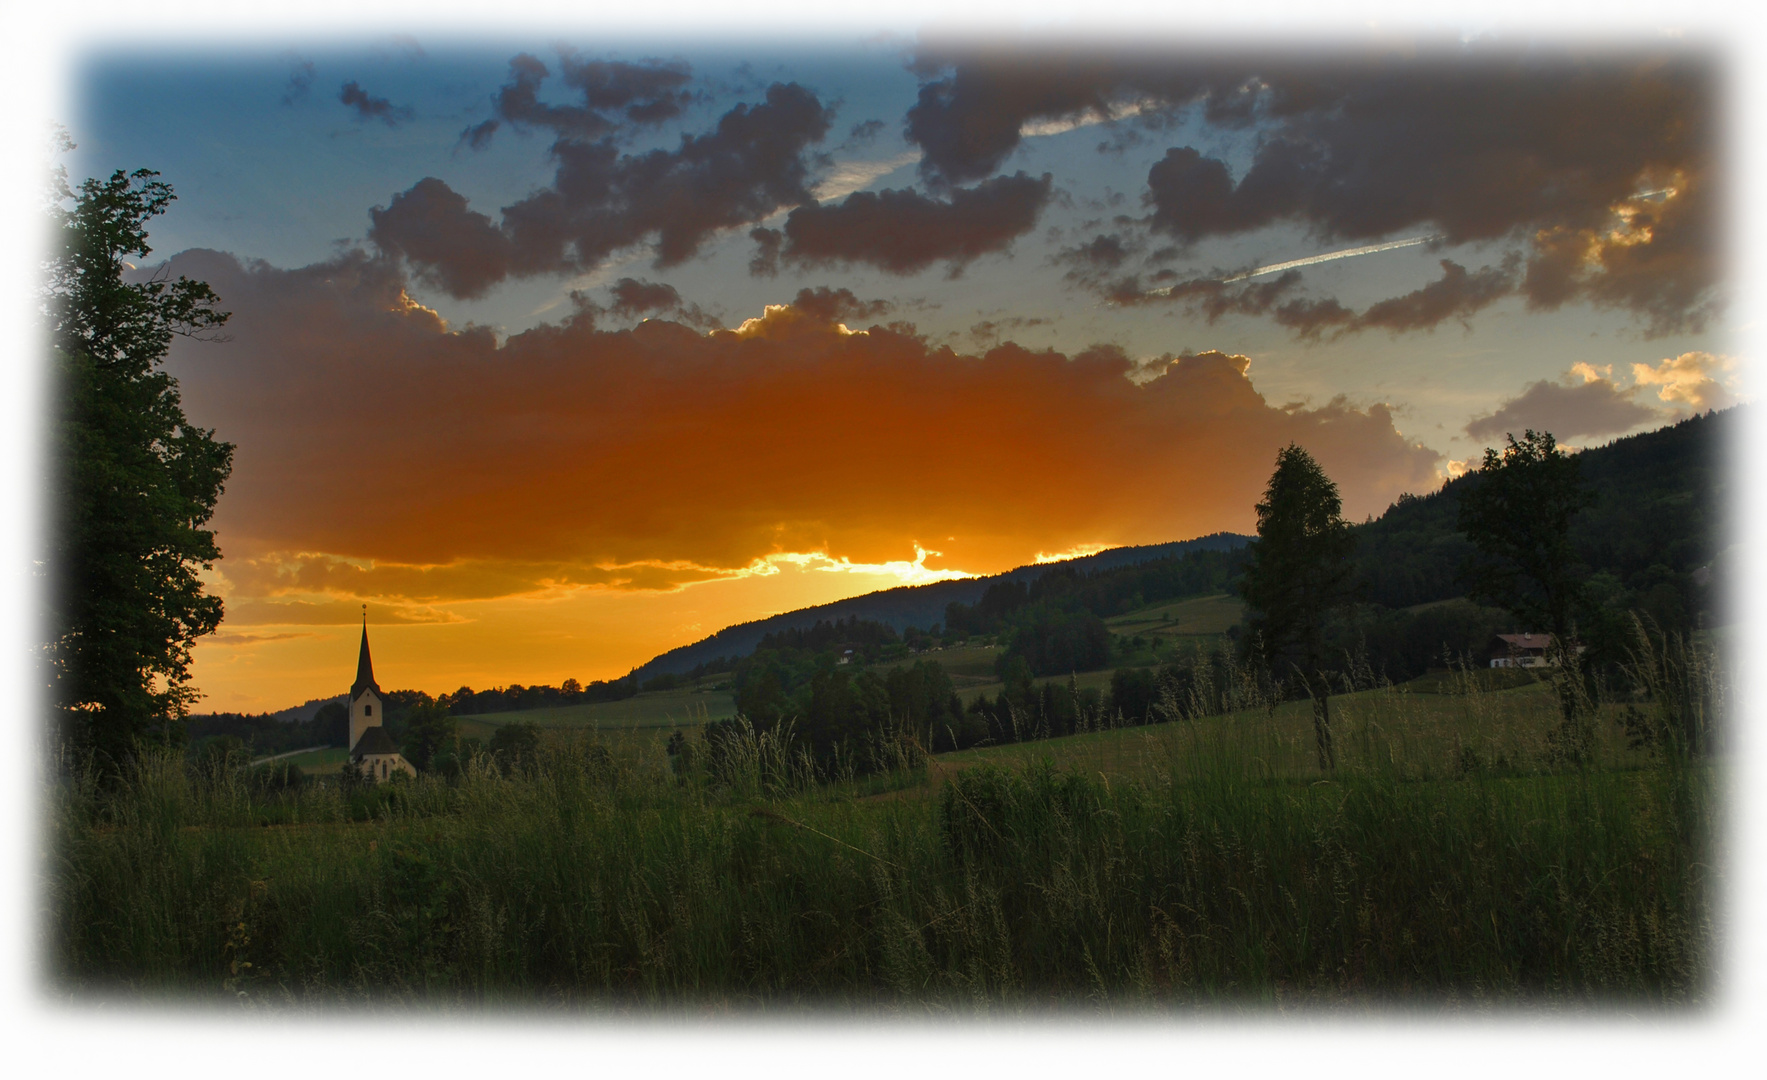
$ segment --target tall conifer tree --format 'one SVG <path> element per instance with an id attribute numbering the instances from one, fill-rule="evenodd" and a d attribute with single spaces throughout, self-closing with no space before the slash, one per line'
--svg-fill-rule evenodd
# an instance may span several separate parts
<path id="1" fill-rule="evenodd" d="M 1329 686 L 1323 672 L 1322 630 L 1326 614 L 1350 599 L 1353 568 L 1350 557 L 1356 539 L 1341 516 L 1341 498 L 1337 488 L 1306 450 L 1291 444 L 1279 452 L 1274 471 L 1262 501 L 1256 505 L 1258 538 L 1249 545 L 1250 559 L 1240 588 L 1250 611 L 1249 627 L 1264 659 L 1274 673 L 1297 669 L 1314 703 L 1317 752 L 1322 770 L 1335 765 L 1328 705 Z"/>

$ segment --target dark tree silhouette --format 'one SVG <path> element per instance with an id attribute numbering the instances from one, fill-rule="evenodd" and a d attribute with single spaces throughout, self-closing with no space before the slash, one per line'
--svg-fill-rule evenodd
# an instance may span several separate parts
<path id="1" fill-rule="evenodd" d="M 74 193 L 58 170 L 52 212 L 56 232 L 43 301 L 57 386 L 50 463 L 55 517 L 43 572 L 49 577 L 48 680 L 66 741 L 112 771 L 147 737 L 182 742 L 181 719 L 197 694 L 187 685 L 191 645 L 221 622 L 222 601 L 204 592 L 197 573 L 221 557 L 212 532 L 205 529 L 231 468 L 233 446 L 190 424 L 182 412 L 177 382 L 160 369 L 174 335 L 210 335 L 228 319 L 208 285 L 186 279 L 125 281 L 125 256 L 147 256 L 146 224 L 173 200 L 172 189 L 149 170 L 118 171 L 105 180 L 88 179 Z"/>
<path id="2" fill-rule="evenodd" d="M 1249 610 L 1251 638 L 1272 670 L 1298 669 L 1313 701 L 1317 750 L 1322 770 L 1335 766 L 1328 704 L 1329 684 L 1323 672 L 1322 628 L 1326 614 L 1350 599 L 1353 568 L 1350 558 L 1356 538 L 1341 516 L 1341 498 L 1337 488 L 1306 450 L 1292 444 L 1281 450 L 1263 500 L 1257 504 L 1257 539 L 1249 545 L 1249 560 L 1240 588 Z"/>
<path id="3" fill-rule="evenodd" d="M 417 705 L 407 714 L 405 738 L 401 749 L 404 757 L 419 771 L 428 771 L 440 751 L 452 741 L 456 733 L 456 722 L 444 705 L 436 702 L 425 702 Z"/>
<path id="4" fill-rule="evenodd" d="M 1579 656 L 1573 619 L 1584 589 L 1570 536 L 1571 521 L 1578 511 L 1593 504 L 1593 495 L 1583 482 L 1577 460 L 1559 450 L 1551 433 L 1527 430 L 1519 443 L 1510 433 L 1503 453 L 1487 448 L 1475 484 L 1460 496 L 1459 526 L 1479 552 L 1464 567 L 1471 597 L 1502 606 L 1537 630 L 1542 624 L 1552 633 L 1548 656 L 1556 661 L 1552 681 L 1558 693 L 1564 725 L 1553 736 L 1557 753 L 1572 759 L 1579 757 L 1592 735 L 1586 723 L 1579 723 Z"/>
<path id="5" fill-rule="evenodd" d="M 1551 630 L 1558 650 L 1567 650 L 1574 635 L 1573 621 L 1581 589 L 1577 561 L 1570 539 L 1571 520 L 1578 511 L 1593 504 L 1593 495 L 1583 483 L 1577 459 L 1560 451 L 1551 433 L 1527 430 L 1519 442 L 1510 434 L 1503 453 L 1487 448 L 1475 483 L 1459 497 L 1459 527 L 1480 553 L 1464 568 L 1472 598 L 1506 608 L 1531 627 Z"/>

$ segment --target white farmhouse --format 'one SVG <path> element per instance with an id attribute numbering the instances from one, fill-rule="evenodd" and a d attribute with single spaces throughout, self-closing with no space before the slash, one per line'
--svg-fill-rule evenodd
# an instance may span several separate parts
<path id="1" fill-rule="evenodd" d="M 374 679 L 364 616 L 356 680 L 350 689 L 349 702 L 350 721 L 349 730 L 350 766 L 358 770 L 365 777 L 381 783 L 400 771 L 414 777 L 417 771 L 398 751 L 383 725 L 385 716 L 383 694 Z"/>
<path id="2" fill-rule="evenodd" d="M 1553 635 L 1542 633 L 1521 633 L 1517 634 L 1499 634 L 1492 638 L 1487 648 L 1489 666 L 1493 668 L 1521 667 L 1528 668 L 1555 666 L 1559 663 L 1557 656 L 1553 650 Z M 1584 651 L 1584 646 L 1573 645 L 1574 652 L 1580 656 Z"/>

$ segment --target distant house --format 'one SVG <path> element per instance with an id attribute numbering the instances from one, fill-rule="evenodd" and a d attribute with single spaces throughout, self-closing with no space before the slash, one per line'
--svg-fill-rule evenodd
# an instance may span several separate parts
<path id="1" fill-rule="evenodd" d="M 417 771 L 397 750 L 383 724 L 385 716 L 383 694 L 374 679 L 364 617 L 356 681 L 351 687 L 349 697 L 350 720 L 349 735 L 350 763 L 366 778 L 381 782 L 400 772 L 414 777 Z"/>
<path id="2" fill-rule="evenodd" d="M 1529 668 L 1557 665 L 1557 660 L 1549 654 L 1553 639 L 1551 634 L 1537 633 L 1522 633 L 1518 634 L 1499 634 L 1492 638 L 1487 650 L 1490 668 L 1522 667 Z M 1577 652 L 1582 653 L 1582 646 L 1576 646 Z"/>

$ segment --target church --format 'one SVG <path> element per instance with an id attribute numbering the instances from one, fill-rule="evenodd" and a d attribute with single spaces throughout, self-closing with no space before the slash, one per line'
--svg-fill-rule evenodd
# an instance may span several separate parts
<path id="1" fill-rule="evenodd" d="M 384 711 L 383 693 L 374 679 L 364 614 L 357 675 L 349 695 L 349 734 L 350 766 L 366 778 L 382 783 L 400 771 L 415 778 L 416 770 L 399 752 L 383 725 Z"/>

